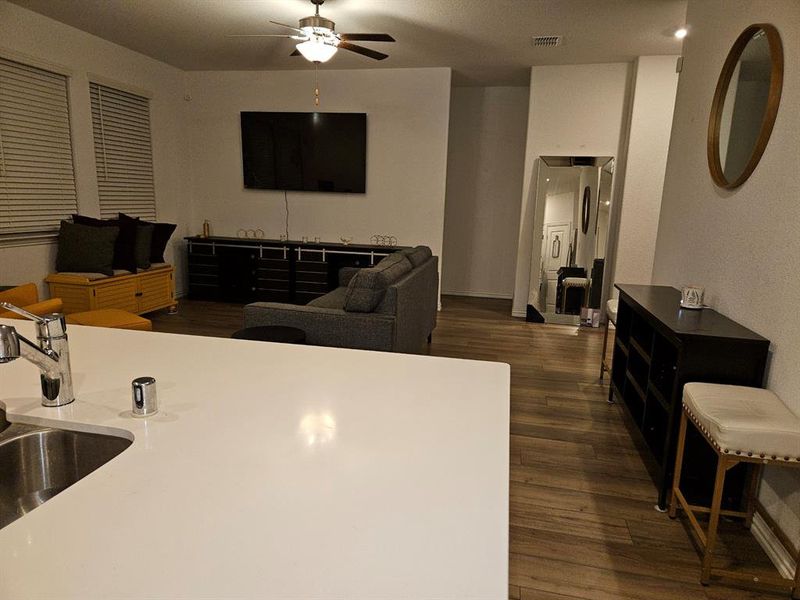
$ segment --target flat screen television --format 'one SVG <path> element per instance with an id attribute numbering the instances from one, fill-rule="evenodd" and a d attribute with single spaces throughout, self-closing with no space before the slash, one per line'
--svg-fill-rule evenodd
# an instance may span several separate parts
<path id="1" fill-rule="evenodd" d="M 350 193 L 365 193 L 366 165 L 366 113 L 333 113 L 241 112 L 241 132 L 244 184 L 245 188 Z"/>

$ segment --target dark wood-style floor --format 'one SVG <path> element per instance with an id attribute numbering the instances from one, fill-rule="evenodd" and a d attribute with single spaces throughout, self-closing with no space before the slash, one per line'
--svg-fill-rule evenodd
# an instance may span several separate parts
<path id="1" fill-rule="evenodd" d="M 523 600 L 616 599 L 666 600 L 691 599 L 734 600 L 784 598 L 789 595 L 770 595 L 716 583 L 706 588 L 698 583 L 700 562 L 683 518 L 673 521 L 654 509 L 656 490 L 626 427 L 620 406 L 607 404 L 607 387 L 597 381 L 602 332 L 559 325 L 535 325 L 510 317 L 509 301 L 445 297 L 429 353 L 433 355 L 505 362 L 511 364 L 510 573 L 509 597 Z M 153 314 L 155 331 L 227 337 L 242 325 L 242 306 L 183 300 L 176 315 Z M 719 565 L 745 565 L 774 573 L 774 569 L 752 536 L 735 523 L 726 523 L 719 553 Z"/>

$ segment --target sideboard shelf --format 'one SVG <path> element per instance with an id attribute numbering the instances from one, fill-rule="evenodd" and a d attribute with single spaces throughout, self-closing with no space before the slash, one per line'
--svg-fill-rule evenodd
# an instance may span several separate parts
<path id="1" fill-rule="evenodd" d="M 194 299 L 213 300 L 244 303 L 258 301 L 304 304 L 329 292 L 338 286 L 338 271 L 343 267 L 369 267 L 400 248 L 360 244 L 320 243 L 215 236 L 211 237 L 192 236 L 186 238 L 188 249 L 188 278 L 189 296 Z"/>
<path id="2" fill-rule="evenodd" d="M 658 490 L 658 507 L 666 508 L 672 483 L 678 426 L 682 407 L 683 385 L 692 381 L 762 387 L 769 345 L 769 341 L 711 309 L 689 310 L 680 308 L 680 291 L 663 286 L 617 285 L 620 294 L 609 398 L 620 402 L 628 416 L 628 423 L 635 438 L 646 451 L 646 461 Z M 712 490 L 717 457 L 697 432 L 690 427 L 681 486 L 693 504 L 708 504 Z M 741 464 L 730 471 L 726 479 L 723 502 L 726 508 L 738 508 L 742 498 L 747 465 Z"/>

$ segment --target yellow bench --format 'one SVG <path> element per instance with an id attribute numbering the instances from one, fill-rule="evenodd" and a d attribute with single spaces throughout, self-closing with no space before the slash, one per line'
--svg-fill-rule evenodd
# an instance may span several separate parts
<path id="1" fill-rule="evenodd" d="M 111 276 L 88 273 L 53 273 L 45 279 L 49 286 L 51 296 L 61 298 L 63 302 L 63 312 L 67 314 L 102 309 L 118 309 L 136 314 L 142 314 L 166 308 L 174 311 L 177 306 L 174 289 L 174 271 L 172 266 L 167 264 L 159 264 L 136 274 L 123 271 Z"/>

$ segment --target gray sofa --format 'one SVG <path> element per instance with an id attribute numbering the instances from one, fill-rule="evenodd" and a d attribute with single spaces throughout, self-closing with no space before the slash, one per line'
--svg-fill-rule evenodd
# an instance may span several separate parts
<path id="1" fill-rule="evenodd" d="M 245 327 L 279 325 L 300 328 L 306 333 L 306 343 L 314 345 L 412 353 L 419 353 L 435 328 L 438 305 L 438 260 L 425 245 L 396 252 L 386 257 L 373 267 L 365 269 L 345 268 L 339 271 L 339 287 L 304 306 L 287 304 L 256 302 L 244 307 Z"/>

